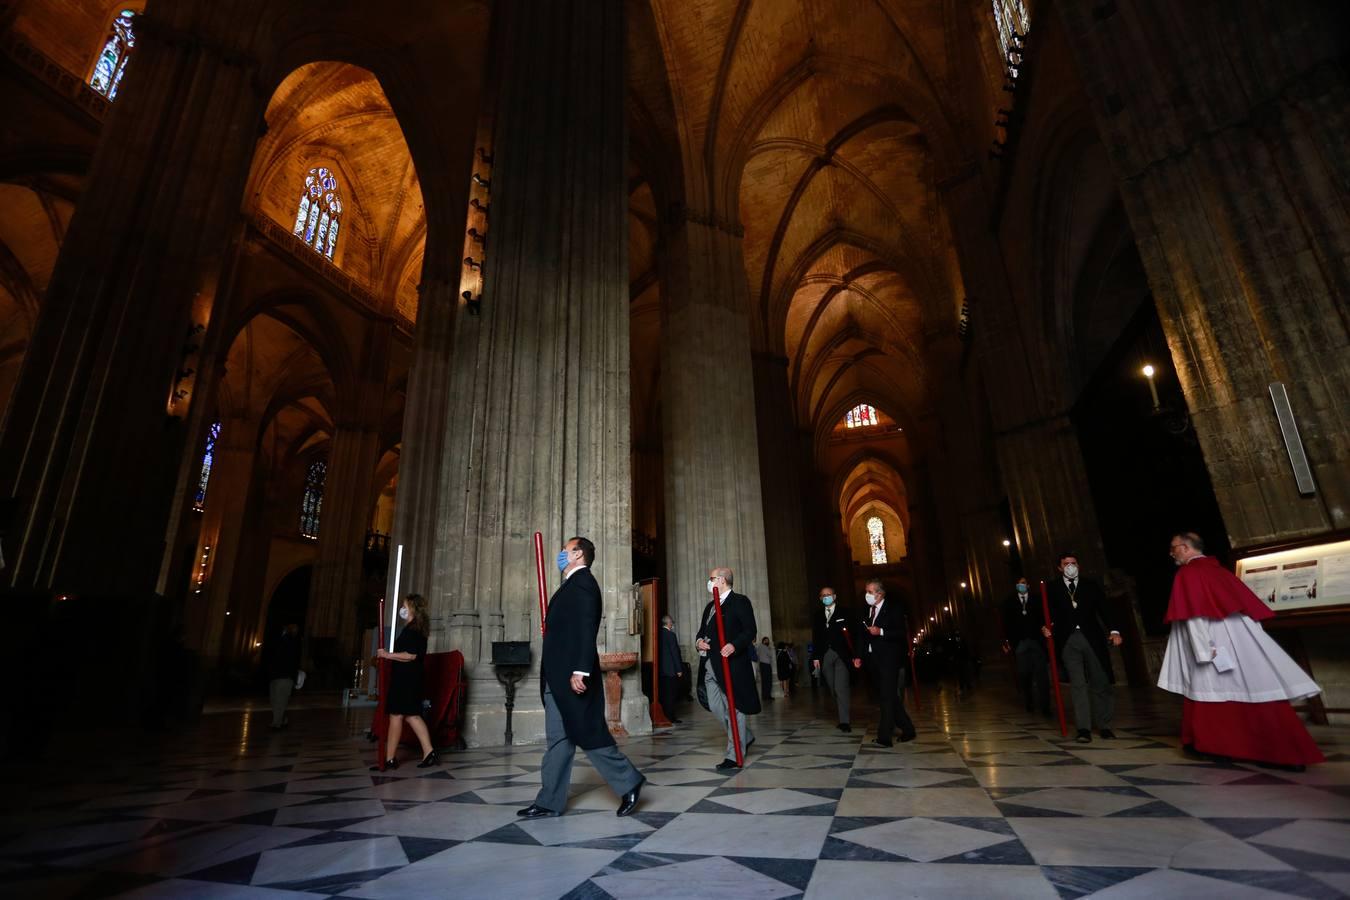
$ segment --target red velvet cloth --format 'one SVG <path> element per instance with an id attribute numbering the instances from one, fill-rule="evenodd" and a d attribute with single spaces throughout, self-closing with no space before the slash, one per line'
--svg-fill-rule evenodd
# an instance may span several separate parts
<path id="1" fill-rule="evenodd" d="M 1226 702 L 1200 702 L 1184 698 L 1181 734 L 1183 744 L 1191 745 L 1199 752 L 1243 760 L 1284 765 L 1305 765 L 1323 762 L 1325 758 L 1288 701 L 1281 700 L 1262 703 Z"/>
<path id="2" fill-rule="evenodd" d="M 1257 622 L 1274 616 L 1274 612 L 1265 604 L 1237 577 L 1219 564 L 1213 557 L 1200 556 L 1179 567 L 1173 583 L 1165 622 L 1198 618 L 1222 619 L 1240 612 Z"/>

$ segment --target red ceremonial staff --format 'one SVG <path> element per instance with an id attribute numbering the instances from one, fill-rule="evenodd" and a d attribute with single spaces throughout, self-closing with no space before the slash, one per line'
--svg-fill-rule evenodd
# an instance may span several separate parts
<path id="1" fill-rule="evenodd" d="M 718 645 L 718 653 L 721 659 L 731 732 L 735 749 L 737 767 L 743 767 L 744 762 L 736 713 L 735 701 L 730 668 L 728 657 L 721 652 L 721 648 L 726 646 L 725 626 L 720 603 L 719 589 L 714 586 L 713 591 L 713 603 L 719 640 Z"/>
<path id="2" fill-rule="evenodd" d="M 1062 737 L 1067 737 L 1067 725 L 1058 675 L 1053 634 L 1046 637 L 1049 657 L 1049 667 Z M 1047 587 L 1045 581 L 1041 579 L 1040 584 L 1043 606 L 1043 616 L 1045 625 L 1048 631 L 1052 627 L 1049 608 Z"/>
<path id="3" fill-rule="evenodd" d="M 541 532 L 534 532 L 534 545 L 536 560 L 536 568 L 540 615 L 540 631 L 543 636 L 545 629 L 546 605 L 546 586 L 543 551 L 543 538 Z"/>

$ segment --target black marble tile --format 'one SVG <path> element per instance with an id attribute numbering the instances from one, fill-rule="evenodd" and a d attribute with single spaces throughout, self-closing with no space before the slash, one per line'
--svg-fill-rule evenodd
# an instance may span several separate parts
<path id="1" fill-rule="evenodd" d="M 384 875 L 399 870 L 402 866 L 394 866 L 356 872 L 338 873 L 317 878 L 304 880 L 270 883 L 260 886 L 281 890 L 301 891 L 323 895 L 336 894 L 355 889 Z"/>
<path id="2" fill-rule="evenodd" d="M 560 900 L 614 900 L 613 896 L 599 888 L 593 881 L 587 880 L 564 895 Z"/>
<path id="3" fill-rule="evenodd" d="M 1073 900 L 1130 880 L 1154 870 L 1148 868 L 1118 867 L 1046 866 L 1041 866 L 1041 872 L 1059 893 L 1062 900 Z"/>
<path id="4" fill-rule="evenodd" d="M 1248 840 L 1251 844 L 1265 853 L 1302 871 L 1327 872 L 1350 872 L 1350 860 L 1295 849 L 1265 845 L 1261 844 L 1259 836 Z"/>
<path id="5" fill-rule="evenodd" d="M 476 841 L 524 845 L 540 846 L 540 842 L 514 823 L 510 823 L 475 839 Z"/>
<path id="6" fill-rule="evenodd" d="M 816 860 L 775 859 L 750 857 L 727 857 L 738 864 L 800 890 L 805 891 L 814 871 Z"/>
<path id="7" fill-rule="evenodd" d="M 182 876 L 188 879 L 246 885 L 250 883 L 262 853 L 255 853 Z"/>
<path id="8" fill-rule="evenodd" d="M 1301 872 L 1278 872 L 1266 871 L 1187 869 L 1185 871 L 1226 882 L 1283 893 L 1312 900 L 1338 900 L 1345 895 L 1327 885 Z"/>

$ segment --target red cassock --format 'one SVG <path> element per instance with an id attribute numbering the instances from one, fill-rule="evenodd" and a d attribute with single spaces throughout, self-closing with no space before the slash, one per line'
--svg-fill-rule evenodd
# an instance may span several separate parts
<path id="1" fill-rule="evenodd" d="M 1325 760 L 1289 701 L 1320 694 L 1320 688 L 1258 624 L 1274 614 L 1240 580 L 1211 557 L 1200 556 L 1180 567 L 1174 580 L 1166 620 L 1172 627 L 1158 687 L 1183 695 L 1182 741 L 1203 753 L 1281 765 L 1305 765 Z"/>

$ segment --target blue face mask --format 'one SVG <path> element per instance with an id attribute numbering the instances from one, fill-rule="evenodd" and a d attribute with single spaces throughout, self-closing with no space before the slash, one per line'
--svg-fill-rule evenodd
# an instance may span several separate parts
<path id="1" fill-rule="evenodd" d="M 1029 589 L 1028 585 L 1022 584 L 1016 584 L 1016 591 L 1021 594 L 1027 594 Z"/>
<path id="2" fill-rule="evenodd" d="M 822 602 L 825 606 L 829 606 L 833 604 L 835 599 L 833 595 L 826 595 L 821 598 Z"/>
<path id="3" fill-rule="evenodd" d="M 568 564 L 568 558 L 569 554 L 567 550 L 564 549 L 559 551 L 557 558 L 557 566 L 561 572 L 565 570 Z"/>

